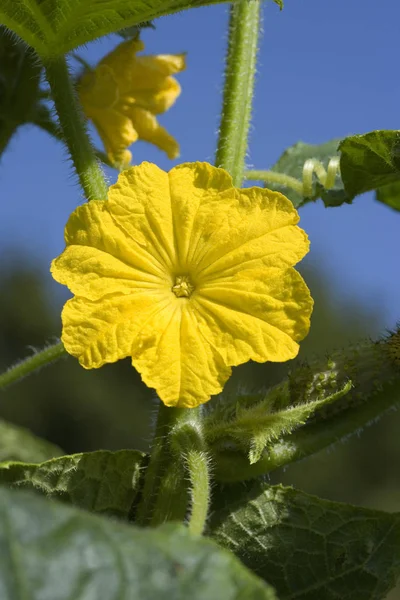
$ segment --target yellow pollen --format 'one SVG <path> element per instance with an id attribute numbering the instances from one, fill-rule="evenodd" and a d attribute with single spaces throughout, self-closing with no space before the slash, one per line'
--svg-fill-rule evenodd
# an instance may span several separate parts
<path id="1" fill-rule="evenodd" d="M 194 287 L 191 282 L 189 277 L 185 275 L 177 276 L 175 280 L 175 284 L 172 288 L 172 290 L 177 297 L 189 297 L 193 291 Z"/>

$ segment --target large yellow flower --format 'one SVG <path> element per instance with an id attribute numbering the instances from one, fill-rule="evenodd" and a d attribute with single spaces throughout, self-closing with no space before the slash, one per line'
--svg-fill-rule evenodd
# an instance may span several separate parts
<path id="1" fill-rule="evenodd" d="M 78 359 L 84 368 L 96 368 L 129 356 L 146 384 L 155 389 L 165 404 L 170 406 L 195 407 L 221 391 L 231 372 L 231 367 L 252 359 L 256 361 L 285 361 L 296 356 L 299 348 L 298 341 L 304 338 L 309 329 L 312 301 L 307 285 L 293 267 L 309 249 L 308 237 L 296 224 L 300 217 L 291 202 L 281 194 L 262 188 L 235 189 L 227 172 L 204 163 L 186 163 L 174 168 L 168 174 L 149 162 L 120 173 L 117 184 L 110 187 L 108 201 L 93 201 L 77 208 L 68 221 L 65 232 L 66 249 L 52 264 L 52 274 L 56 280 L 68 286 L 75 296 L 64 305 L 62 340 L 67 351 Z"/>
<path id="2" fill-rule="evenodd" d="M 79 81 L 78 92 L 84 112 L 94 123 L 104 144 L 109 159 L 116 167 L 125 168 L 129 166 L 132 156 L 127 148 L 134 142 L 140 139 L 150 142 L 166 152 L 169 158 L 176 158 L 179 154 L 179 145 L 158 122 L 155 115 L 165 112 L 175 101 L 181 90 L 179 83 L 171 75 L 185 69 L 185 56 L 179 55 L 137 56 L 137 52 L 144 50 L 144 44 L 138 40 L 128 40 L 117 46 L 110 54 L 103 58 L 93 71 L 87 71 Z"/>

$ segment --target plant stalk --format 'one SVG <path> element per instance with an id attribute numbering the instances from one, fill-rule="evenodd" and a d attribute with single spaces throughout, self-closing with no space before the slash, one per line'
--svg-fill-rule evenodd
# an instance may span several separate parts
<path id="1" fill-rule="evenodd" d="M 153 516 L 156 508 L 158 513 L 157 521 L 162 522 L 168 520 L 169 506 L 169 499 L 164 495 L 165 505 L 165 518 L 161 516 L 160 501 L 157 508 L 157 501 L 159 497 L 163 479 L 173 461 L 169 445 L 169 433 L 174 424 L 184 417 L 186 409 L 167 407 L 159 400 L 159 405 L 155 431 L 150 456 L 150 461 L 145 474 L 142 496 L 138 508 L 136 520 L 140 525 L 147 525 L 153 521 L 154 522 Z M 169 489 L 171 488 L 170 482 L 168 483 Z M 160 498 L 161 504 L 164 498 Z"/>
<path id="2" fill-rule="evenodd" d="M 259 33 L 260 27 L 261 0 L 237 0 L 231 5 L 230 12 L 229 35 L 226 63 L 222 113 L 215 162 L 216 166 L 225 168 L 232 176 L 234 186 L 240 187 L 242 183 L 245 159 L 248 143 L 248 136 L 251 117 Z"/>
<path id="3" fill-rule="evenodd" d="M 67 354 L 63 345 L 61 342 L 45 347 L 44 349 L 19 362 L 0 375 L 0 390 L 8 386 L 21 380 L 35 371 L 50 363 L 55 361 Z"/>
<path id="4" fill-rule="evenodd" d="M 273 183 L 277 183 L 285 186 L 293 190 L 302 195 L 303 195 L 303 183 L 295 178 L 286 174 L 272 171 L 254 170 L 249 170 L 244 173 L 245 180 L 259 180 L 265 182 L 266 184 L 270 182 Z"/>
<path id="5" fill-rule="evenodd" d="M 104 200 L 107 196 L 107 185 L 101 168 L 89 138 L 84 117 L 70 77 L 65 56 L 45 60 L 45 68 L 64 139 L 69 151 L 81 185 L 88 200 Z"/>

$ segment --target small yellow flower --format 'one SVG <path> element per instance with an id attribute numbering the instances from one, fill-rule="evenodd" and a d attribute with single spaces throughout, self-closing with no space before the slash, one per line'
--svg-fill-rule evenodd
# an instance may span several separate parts
<path id="1" fill-rule="evenodd" d="M 79 81 L 78 92 L 85 115 L 93 121 L 103 142 L 109 159 L 116 167 L 125 168 L 130 164 L 132 156 L 128 148 L 131 144 L 139 139 L 152 143 L 167 153 L 168 157 L 173 159 L 179 156 L 179 145 L 158 122 L 155 115 L 162 113 L 172 106 L 179 95 L 181 90 L 179 83 L 171 75 L 185 69 L 185 56 L 179 55 L 137 56 L 137 52 L 144 50 L 144 44 L 138 40 L 128 40 L 117 46 L 110 54 L 103 58 L 94 70 L 86 72 Z"/>
<path id="2" fill-rule="evenodd" d="M 75 296 L 64 305 L 62 340 L 67 351 L 78 359 L 85 368 L 96 368 L 129 356 L 147 385 L 156 389 L 163 402 L 169 406 L 195 407 L 221 391 L 231 372 L 231 367 L 247 361 L 285 361 L 296 356 L 299 348 L 298 343 L 308 333 L 312 303 L 309 291 L 301 276 L 292 267 L 308 252 L 309 244 L 306 234 L 296 224 L 300 217 L 291 202 L 281 194 L 260 188 L 235 189 L 227 172 L 206 163 L 186 163 L 165 172 L 153 164 L 143 163 L 121 173 L 116 184 L 110 187 L 108 201 L 93 201 L 77 208 L 68 221 L 65 232 L 66 249 L 52 264 L 52 274 L 57 281 L 68 286 Z"/>

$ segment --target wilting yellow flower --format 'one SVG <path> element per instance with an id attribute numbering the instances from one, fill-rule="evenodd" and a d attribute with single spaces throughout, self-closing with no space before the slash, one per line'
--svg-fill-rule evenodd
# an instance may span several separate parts
<path id="1" fill-rule="evenodd" d="M 64 305 L 62 340 L 67 351 L 78 359 L 85 368 L 96 368 L 129 356 L 147 385 L 156 389 L 163 402 L 169 406 L 195 407 L 221 391 L 231 372 L 231 366 L 248 361 L 285 361 L 296 356 L 299 348 L 298 341 L 304 338 L 309 329 L 312 300 L 307 286 L 293 266 L 305 255 L 309 247 L 307 236 L 296 224 L 300 217 L 291 202 L 281 194 L 262 188 L 235 189 L 227 172 L 204 163 L 186 163 L 174 168 L 168 174 L 149 162 L 120 173 L 117 184 L 110 187 L 108 201 L 93 201 L 77 208 L 71 216 L 65 230 L 66 249 L 52 264 L 52 274 L 56 280 L 68 286 L 75 296 Z"/>
<path id="2" fill-rule="evenodd" d="M 132 156 L 127 148 L 134 142 L 140 139 L 150 142 L 166 152 L 169 158 L 173 159 L 179 156 L 179 145 L 158 122 L 155 115 L 162 113 L 172 106 L 179 95 L 181 90 L 179 83 L 171 75 L 185 69 L 185 56 L 179 55 L 137 56 L 137 52 L 144 50 L 144 44 L 138 40 L 128 40 L 117 46 L 110 54 L 103 58 L 93 71 L 87 71 L 79 81 L 78 92 L 85 115 L 93 121 L 104 144 L 109 160 L 117 167 L 126 168 L 130 163 Z"/>

